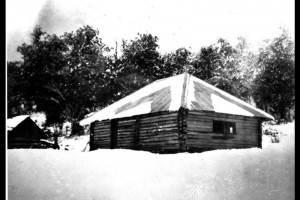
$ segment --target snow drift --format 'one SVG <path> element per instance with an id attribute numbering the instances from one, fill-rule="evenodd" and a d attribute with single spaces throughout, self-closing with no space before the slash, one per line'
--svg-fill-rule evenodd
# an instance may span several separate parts
<path id="1" fill-rule="evenodd" d="M 47 150 L 27 150 L 23 149 L 7 151 L 8 167 L 8 199 L 31 199 L 79 199 L 89 200 L 98 199 L 125 200 L 133 199 L 144 200 L 209 199 L 294 199 L 294 184 L 295 166 L 293 134 L 288 134 L 289 138 L 281 143 L 271 144 L 261 150 L 257 148 L 238 150 L 218 150 L 201 153 L 157 154 L 141 151 L 123 150 L 98 150 L 90 152 Z M 288 130 L 293 132 L 292 127 Z"/>

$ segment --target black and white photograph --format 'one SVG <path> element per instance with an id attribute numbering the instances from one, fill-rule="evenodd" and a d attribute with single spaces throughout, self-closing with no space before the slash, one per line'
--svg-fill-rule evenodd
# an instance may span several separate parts
<path id="1" fill-rule="evenodd" d="M 5 168 L 5 199 L 13 200 L 295 200 L 295 2 L 290 0 L 76 0 L 5 0 L 6 53 Z"/>

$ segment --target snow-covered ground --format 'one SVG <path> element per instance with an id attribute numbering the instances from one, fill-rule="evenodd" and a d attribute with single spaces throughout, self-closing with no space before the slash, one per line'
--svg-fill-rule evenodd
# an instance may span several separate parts
<path id="1" fill-rule="evenodd" d="M 217 150 L 201 153 L 190 153 L 168 154 L 163 155 L 140 151 L 124 150 L 100 150 L 88 152 L 50 150 L 27 150 L 23 149 L 7 151 L 8 171 L 8 199 L 15 200 L 67 199 L 94 200 L 147 200 L 206 199 L 231 199 L 252 199 L 285 199 L 295 199 L 295 175 L 295 165 L 294 122 L 276 127 L 284 133 L 280 143 L 264 144 L 263 149 L 254 148 L 250 149 Z"/>
<path id="2" fill-rule="evenodd" d="M 90 136 L 88 135 L 85 135 L 81 136 L 76 136 L 69 138 L 63 137 L 59 137 L 58 144 L 59 142 L 60 150 L 78 151 L 89 151 L 89 142 Z"/>

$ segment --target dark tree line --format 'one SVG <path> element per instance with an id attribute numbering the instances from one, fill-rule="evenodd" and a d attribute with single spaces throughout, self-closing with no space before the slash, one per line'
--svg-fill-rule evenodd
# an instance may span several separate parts
<path id="1" fill-rule="evenodd" d="M 200 48 L 199 52 L 194 53 L 185 48 L 180 48 L 171 53 L 162 54 L 158 53 L 158 38 L 150 34 L 138 34 L 135 39 L 128 41 L 123 40 L 121 46 L 121 56 L 117 55 L 117 49 L 111 48 L 104 44 L 99 36 L 99 31 L 89 26 L 85 26 L 75 31 L 58 36 L 54 34 L 50 35 L 42 31 L 41 27 L 36 27 L 31 34 L 31 42 L 18 47 L 17 51 L 22 54 L 23 60 L 19 62 L 7 62 L 8 79 L 7 83 L 8 117 L 35 111 L 44 111 L 47 116 L 47 125 L 68 120 L 74 125 L 88 113 L 100 109 L 150 83 L 157 79 L 163 78 L 187 72 L 220 88 L 246 101 L 254 99 L 257 106 L 280 118 L 285 118 L 286 112 L 294 106 L 294 44 L 285 31 L 278 37 L 274 39 L 267 44 L 256 54 L 249 50 L 247 42 L 244 38 L 239 38 L 240 41 L 237 46 L 233 46 L 224 39 L 220 38 L 215 44 Z"/>

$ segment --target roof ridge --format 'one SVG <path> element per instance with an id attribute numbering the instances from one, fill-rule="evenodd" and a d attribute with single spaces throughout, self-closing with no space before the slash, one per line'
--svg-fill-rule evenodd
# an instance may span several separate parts
<path id="1" fill-rule="evenodd" d="M 187 108 L 187 101 L 188 95 L 189 89 L 188 91 L 190 79 L 190 74 L 189 74 L 186 72 L 184 72 L 184 76 L 182 92 L 181 101 L 180 107 Z"/>

